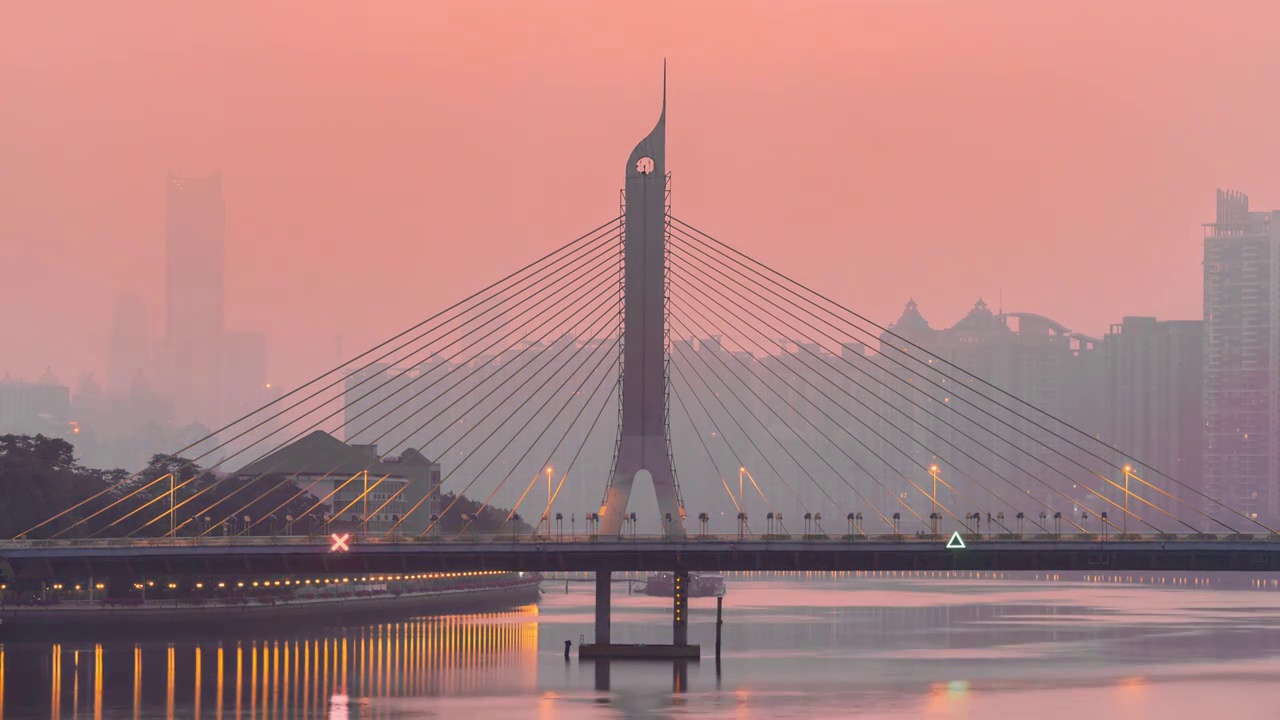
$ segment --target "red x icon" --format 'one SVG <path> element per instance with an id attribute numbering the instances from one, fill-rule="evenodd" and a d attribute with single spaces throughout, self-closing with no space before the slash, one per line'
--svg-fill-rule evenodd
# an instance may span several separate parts
<path id="1" fill-rule="evenodd" d="M 332 546 L 331 547 L 331 552 L 344 552 L 349 550 L 349 544 L 350 534 L 338 534 L 336 533 L 331 535 Z"/>

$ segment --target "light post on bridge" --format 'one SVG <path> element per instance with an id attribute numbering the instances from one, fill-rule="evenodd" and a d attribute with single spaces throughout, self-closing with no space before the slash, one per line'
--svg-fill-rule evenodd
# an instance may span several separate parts
<path id="1" fill-rule="evenodd" d="M 1102 527 L 1102 532 L 1104 543 L 1107 539 L 1108 524 L 1108 515 L 1107 511 L 1102 511 L 1100 516 Z"/>
<path id="2" fill-rule="evenodd" d="M 558 512 L 555 514 L 556 526 L 556 532 L 559 540 L 563 542 L 563 518 L 562 513 Z"/>
<path id="3" fill-rule="evenodd" d="M 932 480 L 932 508 L 933 514 L 931 517 L 937 517 L 938 510 L 937 491 L 939 477 L 939 468 L 937 464 L 930 465 L 930 473 Z M 940 533 L 937 522 L 935 521 L 931 530 L 932 534 L 936 535 Z"/>
<path id="4" fill-rule="evenodd" d="M 739 512 L 737 515 L 738 525 L 738 537 L 739 541 L 743 540 L 746 532 L 747 515 L 743 512 Z"/>
<path id="5" fill-rule="evenodd" d="M 698 518 L 700 525 L 700 533 L 705 536 L 708 532 L 709 515 L 705 511 L 698 514 Z"/>
<path id="6" fill-rule="evenodd" d="M 547 503 L 542 520 L 546 524 L 548 537 L 551 533 L 550 523 L 551 521 L 550 515 L 552 507 L 552 484 L 553 468 L 549 465 L 545 470 L 547 478 Z"/>
<path id="7" fill-rule="evenodd" d="M 935 536 L 939 534 L 940 516 L 936 511 L 930 514 L 931 535 Z"/>
<path id="8" fill-rule="evenodd" d="M 1023 535 L 1023 522 L 1025 516 L 1023 512 L 1019 512 L 1016 514 L 1017 526 L 1018 530 L 1017 531 L 1019 535 Z"/>
<path id="9" fill-rule="evenodd" d="M 1053 517 L 1055 521 L 1055 532 L 1059 539 L 1061 538 L 1061 523 L 1062 513 L 1059 511 L 1055 511 Z"/>
<path id="10" fill-rule="evenodd" d="M 1081 526 L 1084 534 L 1088 534 L 1087 526 L 1088 516 L 1088 512 L 1081 512 Z"/>
<path id="11" fill-rule="evenodd" d="M 823 535 L 821 524 L 822 517 L 820 512 L 814 514 L 814 520 L 816 531 L 818 535 Z"/>
<path id="12" fill-rule="evenodd" d="M 893 526 L 895 535 L 900 535 L 899 523 L 900 521 L 900 512 L 895 512 L 892 516 Z"/>
<path id="13" fill-rule="evenodd" d="M 863 520 L 863 515 L 859 512 L 854 514 L 855 526 L 858 534 L 865 536 L 865 531 L 861 528 L 861 524 Z"/>
<path id="14" fill-rule="evenodd" d="M 1132 466 L 1128 464 L 1123 465 L 1124 479 L 1124 511 L 1122 517 L 1122 534 L 1127 535 L 1127 520 L 1129 513 L 1129 498 L 1130 494 L 1129 483 L 1130 477 L 1132 473 Z"/>
<path id="15" fill-rule="evenodd" d="M 804 514 L 804 534 L 807 536 L 811 534 L 812 515 L 809 511 Z"/>

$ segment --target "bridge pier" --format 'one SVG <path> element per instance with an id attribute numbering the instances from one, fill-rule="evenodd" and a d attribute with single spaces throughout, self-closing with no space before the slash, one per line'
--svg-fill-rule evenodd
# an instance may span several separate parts
<path id="1" fill-rule="evenodd" d="M 602 646 L 607 646 L 611 644 L 610 634 L 611 630 L 611 571 L 597 571 L 595 574 L 596 586 L 595 619 L 595 631 L 594 644 Z"/>
<path id="2" fill-rule="evenodd" d="M 689 575 L 688 571 L 681 570 L 674 572 L 673 581 L 673 646 L 688 646 L 688 595 Z"/>

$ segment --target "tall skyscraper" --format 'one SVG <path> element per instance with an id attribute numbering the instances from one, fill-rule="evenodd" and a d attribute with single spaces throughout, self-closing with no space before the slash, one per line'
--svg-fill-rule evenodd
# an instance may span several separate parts
<path id="1" fill-rule="evenodd" d="M 1204 480 L 1207 493 L 1233 508 L 1269 521 L 1280 519 L 1280 467 L 1278 460 L 1280 420 L 1280 347 L 1280 250 L 1280 211 L 1250 212 L 1247 196 L 1239 192 L 1218 190 L 1216 222 L 1205 225 L 1204 242 Z"/>
<path id="2" fill-rule="evenodd" d="M 167 183 L 166 252 L 166 291 L 165 344 L 167 381 L 181 419 L 196 419 L 214 426 L 223 419 L 222 395 L 224 336 L 225 211 L 220 172 L 201 178 L 182 177 L 170 172 Z"/>
<path id="3" fill-rule="evenodd" d="M 1190 489 L 1201 490 L 1203 415 L 1203 323 L 1199 321 L 1158 321 L 1152 317 L 1125 317 L 1121 323 L 1113 324 L 1104 342 L 1107 418 L 1101 437 L 1129 454 L 1136 473 L 1179 497 L 1186 504 L 1168 508 L 1171 512 L 1189 518 L 1194 515 L 1187 507 L 1202 508 L 1199 497 Z M 1135 502 L 1130 506 L 1139 515 L 1160 519 L 1150 509 Z M 1148 469 L 1153 468 L 1184 483 L 1188 488 L 1168 483 Z M 1135 483 L 1131 490 L 1145 497 L 1153 495 L 1152 491 Z"/>
<path id="4" fill-rule="evenodd" d="M 250 413 L 278 396 L 268 381 L 268 349 L 266 336 L 259 333 L 228 333 L 225 338 L 223 360 L 223 380 L 224 396 L 223 409 L 226 422 Z"/>
<path id="5" fill-rule="evenodd" d="M 132 293 L 124 293 L 117 299 L 112 315 L 107 363 L 107 392 L 116 396 L 125 396 L 131 391 L 140 374 L 146 375 L 150 364 L 151 350 L 146 306 L 141 298 Z"/>

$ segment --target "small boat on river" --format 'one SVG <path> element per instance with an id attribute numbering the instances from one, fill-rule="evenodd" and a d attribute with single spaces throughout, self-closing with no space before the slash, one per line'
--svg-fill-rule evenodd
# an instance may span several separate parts
<path id="1" fill-rule="evenodd" d="M 690 572 L 689 577 L 688 597 L 711 597 L 724 595 L 726 588 L 723 575 L 716 573 L 704 573 Z M 670 598 L 674 596 L 674 573 L 663 572 L 650 575 L 646 580 L 644 590 L 645 594 L 653 596 Z"/>

